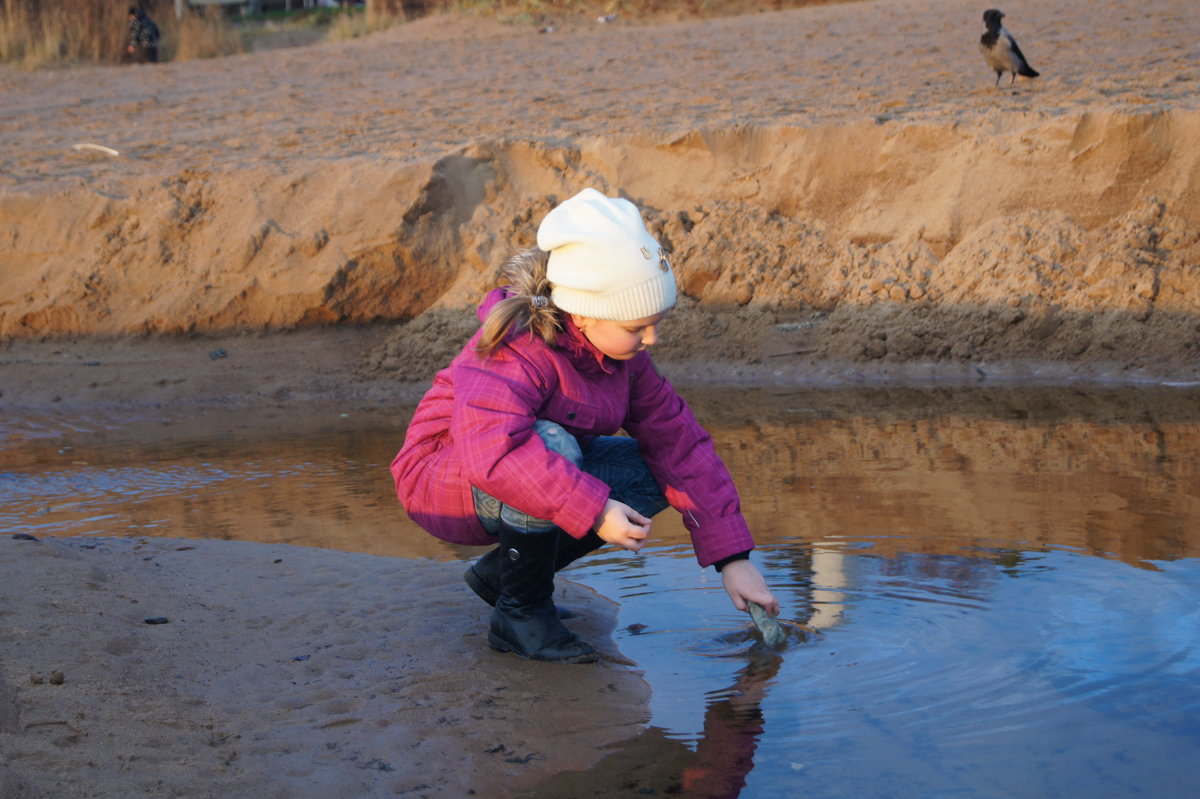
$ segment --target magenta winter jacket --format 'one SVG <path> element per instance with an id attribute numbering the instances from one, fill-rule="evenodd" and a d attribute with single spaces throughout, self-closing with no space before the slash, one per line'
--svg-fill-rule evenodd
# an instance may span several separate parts
<path id="1" fill-rule="evenodd" d="M 737 491 L 709 436 L 644 351 L 628 361 L 615 361 L 598 352 L 568 319 L 557 348 L 528 333 L 512 334 L 485 359 L 474 353 L 478 332 L 449 366 L 438 374 L 416 410 L 402 448 L 391 465 L 399 499 L 414 522 L 438 538 L 461 544 L 486 545 L 496 542 L 479 524 L 474 509 L 471 485 L 526 513 L 550 521 L 577 539 L 587 535 L 609 496 L 608 486 L 547 449 L 532 427 L 537 419 L 553 420 L 586 444 L 593 437 L 624 430 L 639 442 L 641 453 L 671 505 L 681 512 L 702 567 L 753 548 L 753 541 L 741 512 Z M 479 308 L 480 320 L 506 293 L 496 288 Z"/>

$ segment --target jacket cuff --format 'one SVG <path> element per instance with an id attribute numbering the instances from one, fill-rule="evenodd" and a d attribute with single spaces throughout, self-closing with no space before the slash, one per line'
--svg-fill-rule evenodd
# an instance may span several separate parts
<path id="1" fill-rule="evenodd" d="M 746 521 L 740 514 L 708 521 L 690 530 L 694 550 L 700 566 L 705 567 L 716 564 L 720 560 L 754 549 L 755 545 Z"/>
<path id="2" fill-rule="evenodd" d="M 554 515 L 551 521 L 558 527 L 573 537 L 580 539 L 587 535 L 592 529 L 610 495 L 610 490 L 606 483 L 593 476 L 583 473 L 583 477 L 569 500 Z"/>
<path id="3" fill-rule="evenodd" d="M 725 566 L 732 562 L 739 560 L 749 560 L 750 550 L 731 555 L 714 562 L 713 566 L 718 573 L 722 571 Z"/>

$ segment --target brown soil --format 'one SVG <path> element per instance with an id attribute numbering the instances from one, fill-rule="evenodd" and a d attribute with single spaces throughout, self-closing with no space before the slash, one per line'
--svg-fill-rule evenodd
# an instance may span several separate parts
<path id="1" fill-rule="evenodd" d="M 503 656 L 481 644 L 489 609 L 461 583 L 461 565 L 243 542 L 154 539 L 84 539 L 13 540 L 0 540 L 0 575 L 8 601 L 0 619 L 6 655 L 0 670 L 0 794 L 7 799 L 63 797 L 197 796 L 224 797 L 428 796 L 511 795 L 558 771 L 599 761 L 606 746 L 636 734 L 645 718 L 646 687 L 634 670 L 608 660 L 589 666 L 566 667 Z M 622 660 L 609 640 L 616 607 L 585 588 L 567 584 L 567 601 L 584 612 L 575 628 L 602 645 L 606 659 Z M 546 712 L 563 703 L 571 712 Z"/>
<path id="2" fill-rule="evenodd" d="M 6 146 L 0 166 L 0 335 L 6 340 L 128 341 L 169 334 L 183 348 L 193 336 L 401 322 L 391 337 L 345 353 L 360 377 L 425 381 L 474 325 L 471 309 L 508 253 L 531 242 L 540 214 L 585 184 L 634 198 L 675 256 L 685 297 L 658 359 L 696 377 L 747 378 L 1082 375 L 1112 379 L 1192 380 L 1200 360 L 1200 201 L 1200 117 L 1197 113 L 1196 21 L 1185 0 L 1148 1 L 1133 14 L 1115 0 L 1013 10 L 1007 21 L 1043 77 L 997 88 L 975 47 L 982 23 L 971 3 L 878 0 L 712 20 L 563 26 L 550 33 L 471 18 L 430 18 L 362 40 L 204 62 L 31 74 L 0 71 L 9 114 L 0 123 Z M 110 145 L 120 156 L 71 148 L 79 142 Z"/>
<path id="3" fill-rule="evenodd" d="M 673 379 L 727 382 L 1089 381 L 1200 382 L 1200 20 L 1190 0 L 1075 0 L 1009 9 L 1006 21 L 1042 77 L 997 87 L 977 50 L 982 6 L 962 0 L 873 0 L 711 20 L 563 24 L 550 33 L 471 18 L 431 18 L 357 41 L 185 63 L 30 73 L 0 67 L 0 408 L 11 425 L 101 425 L 103 407 L 160 406 L 186 418 L 195 404 L 282 406 L 281 426 L 300 404 L 395 406 L 413 401 L 474 328 L 473 309 L 506 254 L 531 243 L 541 214 L 585 185 L 634 199 L 674 256 L 684 294 L 657 355 Z M 119 541 L 104 549 L 6 540 L 0 568 L 6 660 L 0 690 L 0 792 L 6 796 L 163 794 L 326 796 L 321 778 L 361 778 L 369 791 L 450 797 L 504 780 L 514 793 L 563 768 L 585 768 L 644 719 L 644 688 L 629 670 L 536 671 L 479 646 L 483 613 L 469 597 L 437 605 L 459 578 L 431 562 L 239 549 L 220 541 L 177 552 L 171 543 Z M 413 669 L 397 681 L 359 641 L 338 638 L 350 606 Z M 291 570 L 272 570 L 272 618 L 255 605 L 276 556 Z M 430 613 L 391 613 L 398 584 Z M 328 642 L 329 660 L 300 660 L 309 641 Z M 561 714 L 549 701 L 573 691 L 588 700 Z M 298 755 L 281 756 L 255 740 L 277 735 Z M 140 620 L 159 613 L 189 621 L 157 630 Z M 604 635 L 604 603 L 580 595 Z M 469 706 L 454 672 L 479 679 Z M 444 628 L 437 652 L 412 651 Z M 236 621 L 245 617 L 272 628 L 270 637 Z M 57 670 L 66 681 L 31 683 Z"/>

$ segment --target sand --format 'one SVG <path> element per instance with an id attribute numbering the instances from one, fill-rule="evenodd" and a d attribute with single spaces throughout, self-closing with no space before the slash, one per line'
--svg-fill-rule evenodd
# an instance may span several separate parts
<path id="1" fill-rule="evenodd" d="M 787 383 L 1078 381 L 1181 385 L 1200 381 L 1200 22 L 1189 0 L 1082 0 L 1006 6 L 1008 24 L 1041 77 L 998 87 L 976 49 L 983 7 L 963 0 L 871 0 L 720 19 L 596 24 L 562 19 L 553 33 L 476 18 L 432 18 L 350 42 L 152 66 L 0 73 L 0 406 L 7 435 L 25 418 L 50 426 L 152 410 L 186 419 L 195 408 L 402 405 L 413 400 L 474 327 L 472 308 L 506 254 L 531 242 L 539 215 L 586 184 L 634 199 L 674 258 L 682 294 L 658 358 L 676 381 Z M 632 665 L 550 668 L 491 653 L 481 639 L 486 609 L 461 585 L 456 564 L 229 542 L 127 539 L 0 541 L 0 795 L 42 797 L 378 795 L 509 796 L 562 769 L 584 769 L 645 724 L 647 688 Z M 594 639 L 607 642 L 613 611 L 607 600 L 567 584 Z"/>
<path id="2" fill-rule="evenodd" d="M 637 734 L 644 722 L 647 687 L 632 667 L 609 661 L 574 668 L 527 661 L 493 652 L 483 642 L 488 608 L 461 583 L 461 565 L 243 542 L 130 538 L 17 540 L 5 535 L 0 541 L 0 640 L 4 653 L 0 691 L 0 794 L 6 799 L 151 796 L 155 797 L 502 796 L 535 785 L 548 774 L 585 767 L 603 756 L 603 747 Z M 616 606 L 586 589 L 564 582 L 558 592 L 583 615 L 572 623 L 619 661 L 610 637 Z"/>
<path id="3" fill-rule="evenodd" d="M 1036 360 L 1116 376 L 1160 378 L 1194 370 L 1200 346 L 1195 299 L 1200 278 L 1200 117 L 1197 113 L 1200 25 L 1186 0 L 1071 2 L 1010 7 L 1007 21 L 1042 77 L 997 87 L 977 48 L 981 11 L 964 0 L 876 0 L 710 20 L 564 25 L 553 33 L 476 18 L 431 18 L 352 42 L 150 67 L 96 68 L 38 73 L 0 72 L 8 113 L 0 118 L 0 340 L 216 334 L 383 322 L 465 319 L 505 255 L 532 242 L 535 220 L 555 203 L 588 184 L 635 199 L 674 258 L 685 299 L 673 359 L 747 361 L 796 353 L 790 372 L 837 359 L 884 372 L 922 363 L 946 368 Z M 427 379 L 442 350 L 415 365 L 394 362 L 385 346 L 374 361 L 405 379 Z M 430 343 L 400 331 L 399 348 L 420 358 Z M 740 310 L 764 324 L 728 333 Z M 110 146 L 118 156 L 72 149 L 81 142 Z M 732 319 L 694 321 L 691 306 Z"/>

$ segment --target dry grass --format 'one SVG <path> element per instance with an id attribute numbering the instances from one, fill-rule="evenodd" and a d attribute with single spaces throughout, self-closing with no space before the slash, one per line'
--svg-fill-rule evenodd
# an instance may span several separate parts
<path id="1" fill-rule="evenodd" d="M 374 8 L 369 8 L 367 13 L 353 13 L 341 14 L 334 18 L 329 27 L 328 40 L 333 41 L 341 41 L 359 37 L 407 21 L 402 13 L 384 13 Z"/>
<path id="2" fill-rule="evenodd" d="M 528 22 L 567 17 L 586 18 L 615 13 L 627 18 L 719 16 L 801 6 L 832 0 L 426 0 L 368 0 L 366 9 L 310 16 L 297 21 L 297 25 L 326 28 L 322 34 L 300 38 L 338 40 L 353 38 L 393 26 L 421 13 L 453 12 L 492 16 L 510 22 Z M 129 6 L 139 4 L 139 0 L 0 0 L 0 61 L 31 69 L 79 63 L 121 63 L 126 57 Z M 140 0 L 160 30 L 159 59 L 165 61 L 213 57 L 254 49 L 264 26 L 232 22 L 215 7 L 193 9 L 180 20 L 175 19 L 173 0 Z"/>
<path id="3" fill-rule="evenodd" d="M 164 60 L 184 60 L 215 57 L 241 52 L 245 49 L 243 39 L 217 8 L 209 7 L 200 12 L 187 13 L 181 20 L 176 20 L 172 13 L 166 14 L 159 25 L 162 36 L 159 56 Z"/>
<path id="4" fill-rule="evenodd" d="M 76 63 L 120 63 L 125 59 L 128 36 L 128 8 L 138 2 L 129 0 L 0 0 L 0 60 L 27 68 L 35 68 Z M 240 37 L 216 10 L 195 11 L 176 21 L 171 0 L 142 4 L 160 29 L 159 59 L 166 60 L 210 57 L 241 51 Z"/>
<path id="5" fill-rule="evenodd" d="M 127 3 L 123 0 L 64 0 L 58 3 L 41 3 L 36 0 L 3 0 L 3 8 L 0 12 L 0 60 L 31 67 L 74 61 L 104 62 L 117 60 L 123 52 L 127 34 Z"/>

